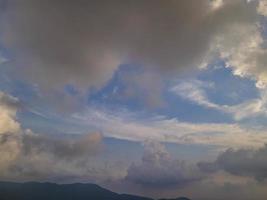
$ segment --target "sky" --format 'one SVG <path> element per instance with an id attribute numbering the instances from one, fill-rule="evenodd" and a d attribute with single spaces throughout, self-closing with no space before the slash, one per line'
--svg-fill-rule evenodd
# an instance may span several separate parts
<path id="1" fill-rule="evenodd" d="M 184 196 L 197 200 L 223 200 L 228 199 L 265 200 L 267 195 L 267 26 L 267 0 L 261 0 L 96 0 L 0 0 L 0 180 L 21 182 L 32 181 L 64 183 L 95 183 L 117 192 L 135 194 L 157 198 L 166 198 Z"/>

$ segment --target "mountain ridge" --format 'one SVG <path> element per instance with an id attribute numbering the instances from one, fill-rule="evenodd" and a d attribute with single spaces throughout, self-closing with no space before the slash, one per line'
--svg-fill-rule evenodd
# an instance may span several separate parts
<path id="1" fill-rule="evenodd" d="M 79 183 L 65 184 L 61 184 L 46 182 L 27 182 L 21 183 L 0 181 L 0 200 L 61 200 L 156 200 L 151 198 L 134 195 L 126 194 L 120 194 L 113 192 L 98 185 L 89 183 Z M 161 200 L 190 200 L 190 199 L 183 197 L 172 199 L 158 199 Z"/>

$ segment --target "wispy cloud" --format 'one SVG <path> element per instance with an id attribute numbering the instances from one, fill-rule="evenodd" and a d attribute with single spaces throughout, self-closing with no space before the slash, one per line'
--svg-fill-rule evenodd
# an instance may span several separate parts
<path id="1" fill-rule="evenodd" d="M 136 113 L 125 110 L 117 111 L 105 109 L 101 109 L 90 107 L 83 113 L 78 113 L 73 116 L 73 120 L 81 124 L 86 125 L 91 128 L 101 131 L 105 136 L 128 140 L 139 141 L 152 140 L 162 142 L 168 142 L 188 144 L 195 144 L 216 145 L 226 147 L 258 146 L 267 140 L 266 132 L 245 128 L 244 128 L 238 124 L 216 123 L 194 123 L 182 122 L 174 118 L 169 119 L 164 116 L 154 116 L 146 118 L 142 117 L 142 113 Z M 235 140 L 231 139 L 235 137 Z"/>
<path id="2" fill-rule="evenodd" d="M 172 87 L 170 91 L 181 97 L 190 101 L 196 104 L 210 109 L 214 109 L 229 114 L 237 121 L 244 120 L 242 119 L 252 118 L 263 115 L 266 116 L 267 112 L 266 107 L 267 100 L 266 95 L 266 89 L 259 89 L 260 94 L 260 98 L 253 98 L 240 103 L 235 105 L 223 105 L 212 102 L 208 97 L 207 92 L 211 89 L 217 90 L 216 88 L 212 88 L 212 83 L 195 80 L 190 81 L 186 81 L 178 84 Z"/>

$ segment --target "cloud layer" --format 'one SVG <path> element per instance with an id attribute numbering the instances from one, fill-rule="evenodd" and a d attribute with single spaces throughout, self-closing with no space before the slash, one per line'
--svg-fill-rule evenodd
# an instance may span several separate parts
<path id="1" fill-rule="evenodd" d="M 169 72 L 201 66 L 212 61 L 216 55 L 226 60 L 238 75 L 248 76 L 258 80 L 258 85 L 263 85 L 266 81 L 266 72 L 264 67 L 266 51 L 261 47 L 263 40 L 260 34 L 260 29 L 257 25 L 260 18 L 259 14 L 264 14 L 264 1 L 252 1 L 248 2 L 241 0 L 232 1 L 202 0 L 161 1 L 161 0 L 130 1 L 116 0 L 111 2 L 99 1 L 49 0 L 45 1 L 35 0 L 8 0 L 3 19 L 2 43 L 13 52 L 15 62 L 23 69 L 25 77 L 48 88 L 56 86 L 61 86 L 67 83 L 83 86 L 101 86 L 112 77 L 113 73 L 121 63 L 135 63 Z M 22 69 L 18 74 L 22 76 Z"/>
<path id="2" fill-rule="evenodd" d="M 154 115 L 147 117 L 137 112 L 131 112 L 123 109 L 114 111 L 114 110 L 99 108 L 92 106 L 82 113 L 74 114 L 70 120 L 75 124 L 90 127 L 95 130 L 100 130 L 105 136 L 132 141 L 142 141 L 151 140 L 159 142 L 168 142 L 186 144 L 217 145 L 225 148 L 234 147 L 232 148 L 245 147 L 257 147 L 261 146 L 263 142 L 267 141 L 267 138 L 265 130 L 259 130 L 251 128 L 243 127 L 239 124 L 235 123 L 195 123 L 179 121 L 177 118 L 169 118 L 165 116 Z"/>

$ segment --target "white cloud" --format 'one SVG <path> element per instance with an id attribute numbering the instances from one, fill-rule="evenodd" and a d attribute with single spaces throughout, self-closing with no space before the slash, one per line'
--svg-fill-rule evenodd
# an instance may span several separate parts
<path id="1" fill-rule="evenodd" d="M 264 88 L 267 82 L 267 78 L 266 63 L 267 52 L 263 45 L 264 41 L 261 35 L 259 28 L 256 24 L 246 26 L 241 26 L 237 25 L 233 28 L 227 33 L 222 34 L 218 39 L 218 47 L 220 50 L 221 58 L 226 60 L 228 66 L 232 68 L 234 74 L 243 77 L 248 77 L 253 79 L 257 81 L 256 86 L 259 88 Z"/>
<path id="2" fill-rule="evenodd" d="M 14 119 L 16 115 L 17 105 L 18 100 L 15 98 L 5 94 L 0 91 L 0 135 L 7 132 L 12 132 L 10 133 L 18 132 L 20 129 L 20 124 Z"/>
<path id="3" fill-rule="evenodd" d="M 172 92 L 190 101 L 209 108 L 219 109 L 220 106 L 214 103 L 212 103 L 208 98 L 205 89 L 208 89 L 213 88 L 213 84 L 209 82 L 205 82 L 197 80 L 193 80 L 189 81 L 183 82 L 177 85 L 173 86 L 170 90 Z"/>
<path id="4" fill-rule="evenodd" d="M 205 82 L 196 80 L 191 81 L 186 81 L 176 85 L 171 88 L 170 91 L 177 95 L 194 103 L 201 106 L 208 108 L 217 110 L 221 112 L 229 113 L 236 121 L 238 121 L 249 118 L 254 118 L 254 117 L 263 115 L 266 116 L 267 114 L 267 106 L 266 108 L 267 100 L 266 89 L 259 89 L 260 97 L 247 100 L 241 103 L 234 105 L 223 105 L 212 102 L 209 98 L 206 91 L 212 89 L 212 83 Z"/>
<path id="5" fill-rule="evenodd" d="M 91 107 L 83 113 L 75 114 L 72 120 L 76 121 L 75 123 L 81 124 L 102 132 L 105 136 L 135 141 L 142 141 L 151 140 L 161 142 L 167 142 L 189 144 L 218 145 L 224 147 L 232 147 L 236 148 L 244 146 L 259 146 L 267 140 L 266 132 L 243 128 L 237 124 L 215 123 L 196 123 L 182 122 L 174 118 L 170 119 L 163 116 L 156 116 L 144 119 L 141 113 L 133 113 L 124 110 L 120 111 L 101 109 Z"/>
<path id="6" fill-rule="evenodd" d="M 264 16 L 267 16 L 267 1 L 265 0 L 260 0 L 259 2 L 258 9 L 258 13 L 259 13 Z"/>
<path id="7" fill-rule="evenodd" d="M 158 187 L 160 188 L 176 186 L 181 187 L 193 183 L 193 182 L 201 180 L 203 177 L 201 173 L 195 165 L 192 165 L 183 161 L 174 159 L 165 148 L 162 144 L 153 142 L 147 142 L 145 145 L 145 150 L 142 159 L 141 163 L 134 163 L 129 167 L 127 176 L 125 178 L 126 180 L 145 187 L 157 188 Z"/>
<path id="8" fill-rule="evenodd" d="M 267 57 L 267 51 L 263 44 L 267 43 L 262 35 L 261 31 L 264 26 L 259 19 L 254 21 L 252 16 L 250 12 L 241 14 L 243 13 L 239 13 L 241 18 L 247 18 L 247 22 L 240 20 L 239 22 L 235 22 L 226 26 L 220 31 L 215 36 L 213 41 L 211 45 L 210 51 L 211 57 L 217 53 L 221 59 L 223 59 L 227 64 L 227 66 L 233 68 L 233 74 L 242 77 L 246 77 L 256 81 L 256 86 L 259 88 L 265 88 L 267 83 L 267 73 L 266 69 Z M 267 1 L 264 0 L 254 1 L 248 1 L 248 5 L 256 5 L 257 14 L 267 16 Z M 223 2 L 231 2 L 226 0 Z M 236 11 L 239 10 L 236 6 Z M 232 1 L 233 3 L 237 1 Z"/>

